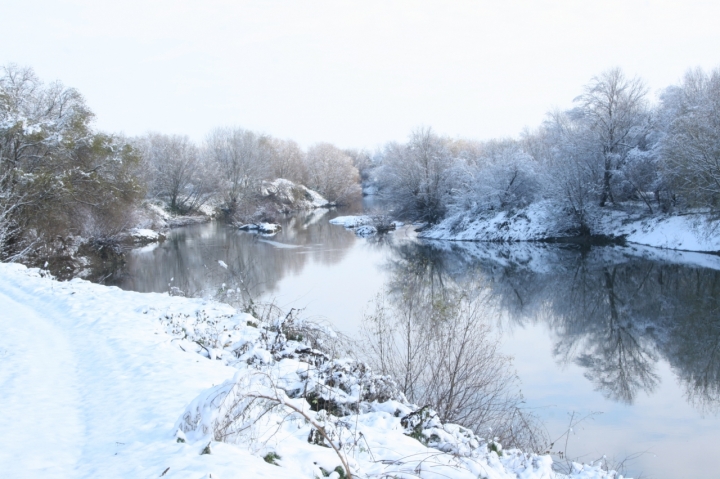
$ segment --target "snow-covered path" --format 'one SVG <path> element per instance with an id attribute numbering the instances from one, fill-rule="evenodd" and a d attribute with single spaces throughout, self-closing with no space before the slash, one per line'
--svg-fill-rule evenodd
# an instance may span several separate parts
<path id="1" fill-rule="evenodd" d="M 2 477 L 35 478 L 159 477 L 166 468 L 171 467 L 164 477 L 200 478 L 213 471 L 213 477 L 247 477 L 248 468 L 237 469 L 239 464 L 250 465 L 251 477 L 263 477 L 265 468 L 276 478 L 284 472 L 241 450 L 220 444 L 212 456 L 200 455 L 196 446 L 174 442 L 174 423 L 187 404 L 202 391 L 232 376 L 235 370 L 191 353 L 184 353 L 171 345 L 167 336 L 157 330 L 157 318 L 168 308 L 178 304 L 178 299 L 156 294 L 141 295 L 79 281 L 60 283 L 35 277 L 21 266 L 0 264 L 0 412 L 0 469 Z M 180 300 L 188 310 L 202 306 L 200 300 Z"/>
<path id="2" fill-rule="evenodd" d="M 8 439 L 0 450 L 0 467 L 12 477 L 21 477 L 29 471 L 41 472 L 46 477 L 70 477 L 82 453 L 82 444 L 77 440 L 85 435 L 80 401 L 77 357 L 63 330 L 55 325 L 53 320 L 39 316 L 36 311 L 19 303 L 9 295 L 2 277 L 1 282 L 0 302 L 4 319 L 0 324 L 0 386 L 3 413 L 0 417 L 0 429 L 2 436 Z M 33 450 L 31 454 L 26 449 L 30 446 Z"/>

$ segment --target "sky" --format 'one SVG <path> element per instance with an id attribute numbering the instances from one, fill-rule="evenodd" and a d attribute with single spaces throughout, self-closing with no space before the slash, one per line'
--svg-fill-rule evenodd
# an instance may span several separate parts
<path id="1" fill-rule="evenodd" d="M 444 136 L 480 139 L 517 136 L 525 127 L 536 128 L 552 108 L 567 108 L 593 76 L 618 65 L 630 76 L 642 76 L 654 97 L 660 89 L 680 81 L 687 68 L 701 67 L 707 70 L 720 66 L 720 2 L 700 0 L 669 1 L 655 0 L 381 0 L 348 1 L 336 0 L 227 0 L 114 0 L 3 0 L 0 18 L 0 65 L 11 63 L 32 67 L 40 78 L 78 88 L 95 114 L 98 129 L 135 136 L 149 131 L 187 135 L 200 142 L 211 129 L 221 126 L 236 126 L 300 142 L 304 147 L 323 140 L 344 148 L 375 148 L 389 141 L 404 141 L 414 127 L 429 126 Z"/>

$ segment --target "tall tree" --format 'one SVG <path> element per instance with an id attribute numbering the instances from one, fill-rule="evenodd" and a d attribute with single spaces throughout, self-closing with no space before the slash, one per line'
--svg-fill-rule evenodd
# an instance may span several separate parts
<path id="1" fill-rule="evenodd" d="M 3 196 L 4 222 L 12 225 L 13 235 L 6 237 L 2 255 L 11 254 L 31 242 L 46 243 L 60 236 L 71 234 L 93 237 L 113 235 L 128 224 L 132 204 L 141 190 L 135 177 L 137 157 L 124 139 L 96 132 L 91 129 L 92 114 L 80 93 L 57 82 L 45 86 L 30 69 L 11 65 L 3 68 L 0 78 L 0 187 Z"/>
<path id="2" fill-rule="evenodd" d="M 699 69 L 688 71 L 681 85 L 667 88 L 662 95 L 661 117 L 666 121 L 665 133 L 661 149 L 663 161 L 670 182 L 675 189 L 689 199 L 692 204 L 716 207 L 720 204 L 720 69 L 716 69 L 709 74 Z"/>
<path id="3" fill-rule="evenodd" d="M 646 98 L 647 88 L 639 78 L 628 79 L 619 68 L 614 68 L 594 77 L 589 84 L 585 86 L 583 93 L 574 100 L 578 106 L 569 113 L 574 121 L 580 124 L 584 134 L 579 137 L 580 142 L 579 147 L 585 150 L 585 155 L 597 157 L 602 171 L 602 180 L 599 204 L 604 207 L 608 201 L 614 202 L 612 186 L 613 175 L 626 164 L 629 152 L 637 147 L 639 141 L 643 136 L 648 126 Z"/>
<path id="4" fill-rule="evenodd" d="M 138 149 L 142 152 L 149 183 L 148 191 L 151 196 L 166 200 L 171 211 L 184 214 L 200 207 L 206 202 L 211 192 L 210 184 L 212 177 L 211 172 L 203 162 L 197 147 L 186 136 L 151 133 L 140 139 L 137 144 Z"/>

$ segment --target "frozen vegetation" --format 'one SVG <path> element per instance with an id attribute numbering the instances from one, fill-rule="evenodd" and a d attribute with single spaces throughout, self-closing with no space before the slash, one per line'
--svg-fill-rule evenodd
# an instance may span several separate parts
<path id="1" fill-rule="evenodd" d="M 5 439 L 0 454 L 0 467 L 9 477 L 161 477 L 299 477 L 545 478 L 566 477 L 553 472 L 551 457 L 503 449 L 499 443 L 478 436 L 461 426 L 442 423 L 431 409 L 410 405 L 391 378 L 374 373 L 363 363 L 342 356 L 332 331 L 299 320 L 292 315 L 270 317 L 265 321 L 213 301 L 128 292 L 79 280 L 59 283 L 40 270 L 9 264 L 0 264 L 0 295 L 5 319 L 0 324 L 0 405 L 4 411 L 0 424 Z M 599 466 L 577 464 L 569 477 L 586 478 L 614 477 Z"/>
<path id="2" fill-rule="evenodd" d="M 664 89 L 655 103 L 650 101 L 643 81 L 627 77 L 617 68 L 593 77 L 576 98 L 572 110 L 550 112 L 540 128 L 523 132 L 520 138 L 478 141 L 441 137 L 428 128 L 415 129 L 406 143 L 388 143 L 368 174 L 396 218 L 427 222 L 431 227 L 421 235 L 427 238 L 484 241 L 520 241 L 603 236 L 656 247 L 698 251 L 720 251 L 717 231 L 720 194 L 720 129 L 717 120 L 720 109 L 720 68 L 708 73 L 698 70 L 689 70 L 681 84 Z"/>

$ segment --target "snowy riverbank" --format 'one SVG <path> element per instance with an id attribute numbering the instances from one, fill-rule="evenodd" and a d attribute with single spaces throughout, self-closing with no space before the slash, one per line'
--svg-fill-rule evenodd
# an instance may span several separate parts
<path id="1" fill-rule="evenodd" d="M 320 425 L 339 448 L 355 477 L 552 478 L 551 458 L 507 450 L 499 456 L 481 439 L 456 425 L 444 425 L 430 417 L 416 424 L 410 413 L 416 408 L 402 400 L 388 379 L 375 375 L 353 360 L 331 358 L 315 347 L 303 343 L 286 321 L 267 325 L 226 305 L 204 300 L 128 292 L 79 280 L 58 283 L 35 270 L 12 264 L 0 264 L 0 304 L 4 313 L 0 326 L 0 409 L 0 469 L 9 477 L 108 478 L 164 477 L 168 478 L 301 477 L 339 477 L 340 458 L 332 449 L 307 442 L 323 443 L 310 424 Z M 334 405 L 334 411 L 355 411 L 352 415 L 339 417 L 313 410 L 297 389 L 316 392 L 315 400 Z M 239 410 L 252 394 L 270 396 L 272 409 L 255 417 L 252 406 Z M 224 431 L 226 442 L 215 442 L 225 414 L 230 411 L 245 413 L 243 421 Z M 597 466 L 578 466 L 577 478 L 610 477 Z M 318 331 L 319 337 L 332 338 L 332 332 Z M 201 454 L 209 443 L 211 454 Z"/>
<path id="2" fill-rule="evenodd" d="M 599 219 L 589 224 L 590 234 L 615 238 L 624 238 L 626 242 L 641 245 L 674 250 L 702 252 L 720 252 L 720 223 L 703 213 L 692 213 L 681 215 L 667 215 L 663 214 L 649 215 L 643 211 L 632 213 L 617 211 L 610 211 L 601 215 L 595 215 Z M 557 212 L 549 203 L 536 203 L 529 207 L 510 212 L 484 212 L 480 214 L 461 213 L 448 217 L 438 224 L 418 234 L 419 238 L 461 241 L 490 241 L 495 242 L 540 241 L 572 237 L 567 224 L 558 218 Z"/>

